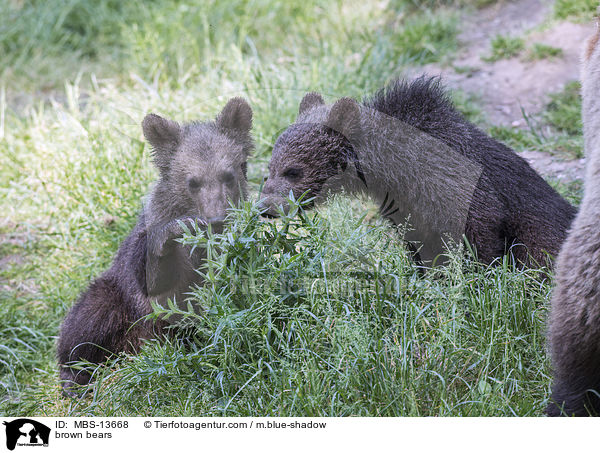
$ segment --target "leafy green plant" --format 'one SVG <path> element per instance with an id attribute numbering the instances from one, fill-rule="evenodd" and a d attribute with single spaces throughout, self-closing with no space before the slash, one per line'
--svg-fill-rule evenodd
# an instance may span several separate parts
<path id="1" fill-rule="evenodd" d="M 302 211 L 293 199 L 291 212 L 276 222 L 264 222 L 255 204 L 249 203 L 232 213 L 229 231 L 221 235 L 184 235 L 183 241 L 211 251 L 203 270 L 207 283 L 193 292 L 196 308 L 156 307 L 155 316 L 178 316 L 183 320 L 173 339 L 149 344 L 139 356 L 120 360 L 102 368 L 90 398 L 71 408 L 69 415 L 85 413 L 119 415 L 144 412 L 167 414 L 180 409 L 184 415 L 219 415 L 332 416 L 359 415 L 531 415 L 542 410 L 544 370 L 542 301 L 548 290 L 541 272 L 516 270 L 509 257 L 485 268 L 453 251 L 450 266 L 431 271 L 423 278 L 386 222 L 364 223 L 358 206 L 353 207 L 340 197 L 325 211 L 309 214 Z"/>

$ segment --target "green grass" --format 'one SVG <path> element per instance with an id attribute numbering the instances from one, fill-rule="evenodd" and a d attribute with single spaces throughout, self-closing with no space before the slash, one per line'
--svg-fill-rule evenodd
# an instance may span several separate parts
<path id="1" fill-rule="evenodd" d="M 402 49 L 405 49 L 406 55 L 411 61 L 416 61 L 420 63 L 427 63 L 438 61 L 456 49 L 457 43 L 456 37 L 457 31 L 457 27 L 456 20 L 451 16 L 444 14 L 435 14 L 427 11 L 417 18 L 406 22 L 401 32 L 392 37 L 392 46 Z"/>
<path id="2" fill-rule="evenodd" d="M 539 60 L 559 57 L 563 55 L 563 49 L 554 47 L 541 43 L 534 43 L 531 48 L 527 51 L 526 60 Z"/>
<path id="3" fill-rule="evenodd" d="M 451 94 L 452 101 L 457 109 L 458 109 L 465 118 L 477 125 L 482 126 L 485 124 L 485 115 L 481 109 L 481 102 L 479 97 L 470 93 L 468 94 L 460 90 L 453 90 Z"/>
<path id="4" fill-rule="evenodd" d="M 277 224 L 264 222 L 250 202 L 234 216 L 230 234 L 208 238 L 184 237 L 190 243 L 223 251 L 206 264 L 205 273 L 213 276 L 195 294 L 206 310 L 200 315 L 173 308 L 157 310 L 157 315 L 180 314 L 188 327 L 185 338 L 150 343 L 138 357 L 124 357 L 103 369 L 89 399 L 64 407 L 68 415 L 174 415 L 248 416 L 257 414 L 279 416 L 464 416 L 537 415 L 543 410 L 548 379 L 544 351 L 544 311 L 550 285 L 539 282 L 543 275 L 536 271 L 517 271 L 507 260 L 487 269 L 454 254 L 450 265 L 423 278 L 411 262 L 392 228 L 382 222 L 363 223 L 360 207 L 337 198 L 324 212 L 286 216 Z M 39 387 L 32 395 L 32 411 L 55 405 L 53 394 Z"/>
<path id="5" fill-rule="evenodd" d="M 490 135 L 506 144 L 513 149 L 517 151 L 532 150 L 532 149 L 539 150 L 539 148 L 543 146 L 544 140 L 538 135 L 530 130 L 517 128 L 506 126 L 491 126 L 489 130 Z"/>
<path id="6" fill-rule="evenodd" d="M 550 180 L 549 183 L 566 199 L 571 203 L 576 206 L 580 205 L 583 195 L 583 182 L 581 179 L 577 179 L 573 181 L 556 181 Z"/>
<path id="7" fill-rule="evenodd" d="M 550 94 L 550 101 L 542 113 L 533 117 L 524 114 L 527 125 L 525 129 L 502 126 L 490 126 L 489 131 L 492 136 L 502 141 L 517 151 L 534 150 L 548 152 L 567 159 L 583 158 L 583 146 L 580 86 L 579 82 L 570 82 L 559 92 Z"/>
<path id="8" fill-rule="evenodd" d="M 502 35 L 498 35 L 492 39 L 491 44 L 490 55 L 481 58 L 487 62 L 493 62 L 502 59 L 510 58 L 518 55 L 525 49 L 525 42 L 523 38 Z"/>
<path id="9" fill-rule="evenodd" d="M 557 132 L 551 127 L 537 121 L 529 120 L 532 121 L 527 129 L 518 128 L 507 126 L 490 126 L 489 131 L 490 135 L 506 144 L 517 151 L 522 151 L 529 150 L 547 152 L 557 156 L 568 160 L 583 157 L 583 138 L 581 134 L 574 136 L 570 136 L 566 134 Z"/>
<path id="10" fill-rule="evenodd" d="M 392 2 L 404 6 L 408 6 L 409 8 L 422 9 L 431 9 L 441 7 L 449 7 L 447 6 L 459 7 L 470 6 L 478 8 L 488 6 L 499 1 L 500 0 L 407 0 L 397 0 Z"/>
<path id="11" fill-rule="evenodd" d="M 579 82 L 575 81 L 567 84 L 561 92 L 555 93 L 550 96 L 551 100 L 547 108 L 545 115 L 545 119 L 558 130 L 572 136 L 580 135 L 583 127 L 581 115 L 581 86 Z"/>
<path id="12" fill-rule="evenodd" d="M 303 93 L 318 89 L 329 99 L 371 93 L 409 67 L 451 58 L 457 48 L 458 10 L 449 2 L 435 10 L 402 0 L 388 6 L 379 2 L 325 2 L 281 3 L 268 0 L 190 3 L 167 0 L 118 2 L 0 1 L 0 146 L 0 317 L 0 415 L 366 415 L 541 415 L 550 390 L 549 367 L 543 344 L 545 315 L 552 282 L 536 272 L 515 269 L 508 259 L 487 269 L 456 253 L 449 266 L 420 276 L 391 227 L 377 219 L 363 203 L 338 197 L 320 211 L 269 223 L 259 218 L 251 200 L 233 216 L 230 236 L 217 236 L 198 244 L 223 249 L 210 264 L 214 277 L 196 293 L 207 312 L 187 317 L 190 327 L 178 337 L 148 344 L 139 356 L 124 356 L 102 368 L 91 398 L 76 401 L 60 398 L 54 345 L 61 320 L 90 281 L 108 267 L 117 248 L 134 224 L 145 194 L 156 176 L 139 126 L 145 114 L 152 111 L 182 121 L 212 119 L 231 96 L 244 95 L 253 107 L 256 150 L 248 168 L 253 200 L 264 176 L 275 136 L 294 119 Z M 473 121 L 483 121 L 475 98 L 455 92 L 458 107 Z M 260 282 L 259 290 L 243 290 L 251 280 Z M 564 189 L 576 197 L 577 186 Z"/>
<path id="13" fill-rule="evenodd" d="M 524 59 L 530 61 L 554 58 L 560 57 L 563 53 L 562 49 L 554 47 L 541 43 L 534 43 L 527 48 L 525 38 L 514 36 L 498 35 L 491 40 L 490 47 L 490 53 L 482 58 L 483 61 L 490 63 L 505 59 L 516 57 L 522 54 Z"/>
<path id="14" fill-rule="evenodd" d="M 571 19 L 575 18 L 584 21 L 591 20 L 595 13 L 599 5 L 597 0 L 556 0 L 554 7 L 554 13 L 556 18 L 560 19 L 571 18 Z"/>
<path id="15" fill-rule="evenodd" d="M 93 2 L 86 0 L 28 2 L 19 6 L 9 0 L 0 0 L 2 9 L 9 12 L 0 17 L 0 64 L 2 78 L 17 86 L 56 87 L 66 78 L 72 79 L 81 71 L 112 75 L 122 72 L 141 74 L 148 80 L 160 79 L 174 89 L 208 73 L 261 86 L 260 72 L 265 69 L 263 62 L 297 73 L 299 67 L 310 67 L 318 62 L 326 66 L 331 78 L 338 79 L 349 69 L 373 74 L 372 68 L 387 64 L 396 70 L 407 62 L 422 63 L 438 58 L 455 48 L 456 24 L 450 13 L 432 15 L 429 11 L 405 12 L 405 1 L 398 2 L 396 9 L 375 4 L 332 2 L 315 0 L 294 4 L 256 0 L 252 1 L 182 3 L 174 0 Z M 382 33 L 381 24 L 393 22 L 395 27 L 391 33 Z M 324 79 L 307 70 L 311 83 Z M 286 88 L 303 81 L 292 78 Z"/>

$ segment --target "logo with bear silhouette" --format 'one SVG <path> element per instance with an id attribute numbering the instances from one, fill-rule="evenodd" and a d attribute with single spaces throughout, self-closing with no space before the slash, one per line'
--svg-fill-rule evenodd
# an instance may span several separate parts
<path id="1" fill-rule="evenodd" d="M 14 450 L 17 445 L 22 446 L 42 446 L 47 447 L 49 443 L 50 432 L 50 428 L 37 421 L 29 419 L 22 418 L 7 422 L 3 422 L 6 427 L 6 445 L 9 450 Z"/>

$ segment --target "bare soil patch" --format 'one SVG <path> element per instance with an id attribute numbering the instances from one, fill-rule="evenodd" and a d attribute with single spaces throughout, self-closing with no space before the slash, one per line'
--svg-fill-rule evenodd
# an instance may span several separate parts
<path id="1" fill-rule="evenodd" d="M 466 12 L 462 18 L 463 29 L 459 37 L 462 47 L 455 60 L 445 67 L 433 64 L 424 67 L 427 73 L 441 75 L 447 85 L 475 96 L 490 123 L 501 126 L 527 127 L 523 114 L 534 115 L 542 111 L 549 101 L 548 95 L 563 89 L 566 83 L 579 79 L 581 46 L 594 30 L 594 24 L 577 24 L 564 21 L 560 22 L 549 20 L 554 2 L 545 0 L 519 0 L 515 1 L 502 1 L 470 14 Z M 531 61 L 526 58 L 526 51 L 519 56 L 488 63 L 481 58 L 490 54 L 490 42 L 497 35 L 523 36 L 527 48 L 537 42 L 562 49 L 562 55 L 545 59 Z M 547 176 L 571 180 L 583 177 L 583 160 L 565 160 L 558 156 L 552 156 L 546 153 L 530 151 L 522 154 L 536 170 Z"/>

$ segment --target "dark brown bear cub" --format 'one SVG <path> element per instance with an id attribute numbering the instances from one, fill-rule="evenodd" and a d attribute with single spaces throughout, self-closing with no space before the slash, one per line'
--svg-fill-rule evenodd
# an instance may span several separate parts
<path id="1" fill-rule="evenodd" d="M 71 395 L 72 384 L 88 384 L 91 378 L 89 373 L 70 368 L 68 363 L 83 360 L 93 363 L 101 363 L 111 355 L 121 352 L 137 352 L 143 342 L 161 332 L 166 325 L 165 321 L 151 322 L 140 319 L 152 312 L 151 300 L 163 303 L 170 299 L 182 302 L 191 285 L 202 283 L 194 269 L 201 265 L 202 255 L 198 250 L 190 256 L 190 250 L 175 240 L 182 235 L 181 221 L 190 227 L 193 223 L 220 231 L 230 202 L 237 203 L 246 196 L 246 162 L 253 146 L 251 135 L 252 111 L 244 99 L 232 98 L 213 122 L 195 122 L 183 125 L 152 114 L 146 116 L 142 125 L 145 137 L 153 149 L 153 160 L 159 171 L 159 179 L 152 191 L 134 229 L 121 245 L 111 267 L 93 282 L 74 305 L 62 324 L 57 349 L 60 374 L 64 390 Z"/>
<path id="2" fill-rule="evenodd" d="M 475 249 L 479 260 L 487 264 L 509 251 L 524 265 L 548 265 L 547 255 L 557 255 L 576 210 L 554 190 L 514 151 L 488 136 L 464 118 L 454 107 L 437 79 L 422 77 L 412 82 L 397 80 L 361 104 L 347 97 L 327 106 L 318 93 L 308 93 L 301 102 L 297 120 L 276 139 L 263 193 L 266 215 L 276 215 L 279 206 L 286 210 L 286 198 L 291 190 L 296 198 L 308 191 L 317 203 L 325 200 L 328 193 L 344 191 L 351 194 L 364 193 L 381 206 L 381 214 L 397 225 L 411 224 L 405 239 L 419 250 L 420 259 L 428 265 L 443 262 L 448 240 L 460 243 L 464 236 Z"/>

